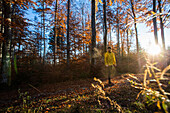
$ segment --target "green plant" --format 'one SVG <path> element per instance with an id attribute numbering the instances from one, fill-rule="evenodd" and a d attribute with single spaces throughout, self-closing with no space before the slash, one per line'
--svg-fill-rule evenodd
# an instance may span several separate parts
<path id="1" fill-rule="evenodd" d="M 22 110 L 26 112 L 29 112 L 31 110 L 29 109 L 28 109 L 31 103 L 31 99 L 30 101 L 31 97 L 31 96 L 28 95 L 28 92 L 21 93 L 23 92 L 19 91 L 21 90 L 19 89 L 18 88 L 19 98 L 22 99 Z"/>

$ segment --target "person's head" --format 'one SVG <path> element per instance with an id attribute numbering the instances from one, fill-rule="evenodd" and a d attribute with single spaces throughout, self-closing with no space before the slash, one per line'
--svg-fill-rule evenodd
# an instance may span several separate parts
<path id="1" fill-rule="evenodd" d="M 112 52 L 112 50 L 110 46 L 108 46 L 107 49 L 108 52 Z"/>

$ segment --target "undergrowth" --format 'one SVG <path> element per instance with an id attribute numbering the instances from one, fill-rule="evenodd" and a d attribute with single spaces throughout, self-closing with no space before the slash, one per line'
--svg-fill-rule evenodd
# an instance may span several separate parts
<path id="1" fill-rule="evenodd" d="M 156 67 L 154 66 L 158 63 L 150 63 L 148 59 L 147 60 L 146 68 L 143 75 L 143 78 L 138 78 L 134 75 L 133 74 L 129 74 L 123 75 L 131 78 L 129 78 L 123 77 L 126 78 L 131 84 L 131 86 L 137 89 L 138 89 L 142 90 L 138 93 L 137 98 L 137 99 L 141 96 L 143 101 L 136 103 L 139 107 L 144 108 L 144 106 L 148 107 L 153 108 L 153 111 L 156 105 L 158 109 L 158 110 L 166 113 L 170 110 L 170 99 L 168 98 L 170 95 L 170 93 L 165 91 L 165 89 L 167 90 L 170 83 L 169 79 L 167 75 L 169 75 L 169 73 L 165 73 L 169 70 L 170 70 L 170 65 L 168 66 L 162 71 Z"/>
<path id="2" fill-rule="evenodd" d="M 9 107 L 0 108 L 0 112 L 16 112 L 14 113 L 20 112 L 33 113 L 31 112 L 38 113 L 56 112 L 75 113 L 97 113 L 95 112 L 102 113 L 107 113 L 111 112 L 116 113 L 128 113 L 155 112 L 163 112 L 168 113 L 170 108 L 170 99 L 169 101 L 170 94 L 168 88 L 170 84 L 169 73 L 167 73 L 170 69 L 170 65 L 163 70 L 157 68 L 155 63 L 150 63 L 149 60 L 146 60 L 147 63 L 145 67 L 144 73 L 137 76 L 137 74 L 123 74 L 122 77 L 128 81 L 132 87 L 139 90 L 139 92 L 136 96 L 136 101 L 132 103 L 126 103 L 129 105 L 123 106 L 119 103 L 118 98 L 113 98 L 113 93 L 109 93 L 112 91 L 113 87 L 109 86 L 106 87 L 105 83 L 101 81 L 98 77 L 94 77 L 94 81 L 97 82 L 92 84 L 92 88 L 87 89 L 73 90 L 67 94 L 62 94 L 53 96 L 43 97 L 39 97 L 35 98 L 30 96 L 28 92 L 22 92 L 18 91 L 19 97 L 15 104 L 13 104 Z M 42 71 L 43 76 L 41 74 L 42 83 L 50 83 L 52 78 L 54 80 L 53 82 L 58 82 L 54 79 L 59 79 L 59 81 L 63 81 L 66 79 L 76 79 L 83 78 L 87 76 L 89 77 L 88 73 L 85 69 L 89 70 L 88 65 L 90 64 L 83 64 L 73 64 L 70 70 L 65 71 L 66 67 L 62 65 L 64 67 L 52 67 L 46 70 L 46 67 L 43 67 L 43 70 L 36 68 L 33 72 L 38 73 Z M 52 76 L 48 77 L 48 73 L 56 73 Z M 30 84 L 30 86 L 37 90 L 34 86 Z M 67 74 L 73 75 L 68 77 Z M 120 94 L 117 90 L 115 93 Z M 101 68 L 99 66 L 96 70 Z M 43 81 L 43 77 L 46 79 Z M 61 77 L 63 74 L 64 78 Z M 83 75 L 78 75 L 81 73 Z M 130 92 L 134 93 L 133 91 Z M 129 92 L 131 91 L 126 91 Z M 126 94 L 121 94 L 124 95 Z"/>

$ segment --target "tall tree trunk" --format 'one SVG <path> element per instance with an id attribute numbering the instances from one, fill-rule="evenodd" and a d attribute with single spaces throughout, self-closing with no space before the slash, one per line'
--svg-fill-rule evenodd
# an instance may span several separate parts
<path id="1" fill-rule="evenodd" d="M 160 17 L 160 22 L 161 34 L 162 42 L 163 50 L 164 55 L 166 51 L 165 44 L 164 30 L 164 26 L 162 18 L 162 15 L 160 14 L 159 19 Z M 158 13 L 162 13 L 162 9 L 163 5 L 162 7 L 161 3 L 163 1 L 159 0 L 158 0 L 159 11 L 160 12 Z M 167 65 L 167 58 L 163 58 L 163 61 L 162 62 L 164 66 L 163 65 L 164 69 Z"/>
<path id="2" fill-rule="evenodd" d="M 2 17 L 0 20 L 1 21 L 0 26 L 0 34 L 4 33 L 3 32 L 3 25 L 4 27 L 3 22 L 3 6 L 2 2 L 3 4 L 2 0 L 0 2 L 0 8 L 1 6 L 0 11 L 0 17 Z M 2 58 L 2 42 L 0 42 L 0 58 Z M 0 38 L 2 38 L 2 35 L 0 35 Z M 1 72 L 0 71 L 0 73 L 1 73 Z"/>
<path id="3" fill-rule="evenodd" d="M 158 40 L 157 31 L 157 25 L 156 16 L 154 14 L 155 18 L 154 16 L 153 20 L 154 32 L 155 42 L 156 46 L 158 44 Z M 153 12 L 156 13 L 156 0 L 153 0 Z"/>
<path id="4" fill-rule="evenodd" d="M 124 37 L 122 33 L 121 37 L 121 41 L 122 53 L 122 58 L 124 54 L 123 55 L 124 47 L 124 38 L 123 40 Z"/>
<path id="5" fill-rule="evenodd" d="M 133 15 L 134 21 L 134 25 L 136 38 L 136 45 L 137 53 L 139 53 L 139 46 L 138 35 L 137 26 L 136 19 L 136 15 L 134 9 L 134 7 L 133 0 L 131 0 L 131 8 Z"/>
<path id="6" fill-rule="evenodd" d="M 43 0 L 43 33 L 44 43 L 44 47 L 43 60 L 43 64 L 45 64 L 45 60 L 46 50 L 46 45 L 45 32 L 45 1 Z"/>
<path id="7" fill-rule="evenodd" d="M 70 57 L 70 47 L 69 34 L 69 26 L 70 12 L 70 0 L 68 0 L 68 4 L 66 5 L 68 5 L 67 12 L 67 65 L 69 68 L 70 61 L 69 63 Z"/>
<path id="8" fill-rule="evenodd" d="M 14 59 L 12 58 L 14 55 L 14 41 L 13 43 L 14 39 L 14 29 L 12 27 L 11 31 L 11 35 L 10 39 L 11 37 L 10 42 L 10 58 Z M 17 5 L 13 4 L 12 7 L 12 14 L 11 18 L 11 22 L 14 22 L 15 20 L 14 16 L 13 18 L 12 16 L 16 15 L 15 14 L 15 6 Z M 12 53 L 13 53 L 13 54 L 12 55 Z"/>
<path id="9" fill-rule="evenodd" d="M 129 49 L 130 51 L 129 44 L 129 36 L 128 29 L 126 30 L 127 38 L 127 52 L 129 56 Z"/>
<path id="10" fill-rule="evenodd" d="M 84 33 L 85 29 L 84 31 L 85 27 L 84 22 L 84 3 L 83 1 L 82 14 L 82 29 L 83 35 L 82 33 L 83 37 L 82 41 L 83 45 L 82 44 L 83 48 L 83 53 L 82 51 L 83 55 L 85 51 L 85 47 L 84 36 L 85 34 Z"/>
<path id="11" fill-rule="evenodd" d="M 57 7 L 58 1 L 59 0 L 56 0 L 55 9 L 55 16 L 54 20 L 55 20 L 54 33 L 54 67 L 56 63 L 56 57 L 57 43 L 57 38 L 56 34 L 57 30 L 56 26 L 57 22 L 57 15 L 56 17 L 57 13 L 57 9 L 58 5 Z M 58 34 L 57 33 L 57 35 L 58 35 Z"/>
<path id="12" fill-rule="evenodd" d="M 4 79 L 4 82 L 7 83 L 8 83 L 9 86 L 10 84 L 11 69 L 10 71 L 11 68 L 10 65 L 11 67 L 10 62 L 10 57 L 9 53 L 10 45 L 9 40 L 10 42 L 10 34 L 11 36 L 10 29 L 10 21 L 9 23 L 10 15 L 10 3 L 9 3 L 4 0 L 1 2 L 3 2 L 3 6 L 5 10 L 4 13 L 4 21 L 5 19 L 4 24 L 4 31 L 3 35 L 5 38 L 4 42 L 3 40 L 2 55 L 2 62 L 0 63 L 2 63 L 1 67 L 2 65 L 1 69 L 2 75 Z"/>
<path id="13" fill-rule="evenodd" d="M 117 25 L 117 47 L 118 59 L 120 55 L 120 40 L 118 39 L 120 39 L 119 35 L 120 37 L 120 32 L 119 23 L 118 14 L 119 12 L 117 8 L 117 19 L 116 17 Z M 118 5 L 117 6 L 118 8 Z"/>
<path id="14" fill-rule="evenodd" d="M 111 45 L 111 40 L 112 42 L 111 36 L 111 32 L 112 28 L 111 30 L 111 24 L 109 24 L 110 30 L 110 47 Z"/>
<path id="15" fill-rule="evenodd" d="M 90 51 L 90 48 L 89 44 L 86 44 L 86 53 L 88 53 L 88 47 Z M 87 25 L 88 27 L 88 31 L 86 32 L 91 32 L 90 31 L 91 26 L 89 24 Z M 91 21 L 90 20 L 90 16 L 88 14 L 87 22 Z M 91 54 L 89 51 L 89 57 Z M 89 33 L 89 34 L 90 34 L 91 33 Z M 87 41 L 87 40 L 86 39 L 86 41 Z M 90 58 L 90 60 L 91 60 L 91 59 Z"/>
<path id="16" fill-rule="evenodd" d="M 40 64 L 42 60 L 42 45 L 43 33 L 43 13 L 42 11 L 41 20 L 41 34 L 40 47 Z"/>
<path id="17" fill-rule="evenodd" d="M 128 28 L 126 28 L 126 32 L 127 40 L 127 52 L 129 56 L 129 48 L 130 50 L 129 45 L 129 32 Z M 126 26 L 128 22 L 128 15 L 127 13 Z"/>
<path id="18" fill-rule="evenodd" d="M 107 40 L 107 28 L 106 15 L 106 0 L 103 0 L 103 4 L 104 16 L 104 54 L 106 52 Z"/>
<path id="19" fill-rule="evenodd" d="M 91 62 L 92 66 L 91 64 L 92 67 L 95 63 L 95 60 L 93 56 L 94 56 L 94 49 L 96 46 L 96 33 L 95 20 L 95 0 L 92 0 L 91 3 L 92 4 L 91 7 L 92 11 L 91 9 L 92 13 L 91 11 L 91 25 L 92 31 L 91 44 L 92 42 L 91 47 Z"/>
<path id="20" fill-rule="evenodd" d="M 10 51 L 11 65 L 12 69 L 11 67 L 12 71 L 11 69 L 12 72 L 14 68 L 16 73 L 17 73 L 17 67 L 16 69 L 17 65 L 15 60 L 14 62 L 15 58 L 14 59 L 15 55 L 15 42 L 14 42 L 16 38 L 16 35 L 14 33 L 14 28 L 11 28 L 10 44 Z M 16 4 L 13 4 L 12 6 L 12 10 L 11 21 L 12 23 L 16 23 L 14 22 L 16 21 L 14 17 L 15 17 L 16 13 L 15 11 L 16 9 Z"/>
<path id="21" fill-rule="evenodd" d="M 160 25 L 161 31 L 162 43 L 163 49 L 165 52 L 165 43 L 164 30 L 163 26 L 164 26 L 162 19 L 162 15 L 160 14 L 159 19 L 160 17 Z M 161 0 L 158 0 L 159 6 L 159 13 L 162 13 L 162 11 Z"/>
<path id="22" fill-rule="evenodd" d="M 137 52 L 137 56 L 138 66 L 140 70 L 141 66 L 140 63 L 141 65 L 140 61 L 139 48 L 138 34 L 137 26 L 136 19 L 136 15 L 134 9 L 134 3 L 133 2 L 135 1 L 131 0 L 131 8 L 133 15 L 134 21 L 134 25 L 136 38 L 136 46 Z"/>
<path id="23" fill-rule="evenodd" d="M 136 39 L 136 43 L 137 53 L 139 53 L 139 47 L 138 34 L 137 28 L 136 19 L 134 19 L 135 25 L 134 23 L 135 31 Z"/>

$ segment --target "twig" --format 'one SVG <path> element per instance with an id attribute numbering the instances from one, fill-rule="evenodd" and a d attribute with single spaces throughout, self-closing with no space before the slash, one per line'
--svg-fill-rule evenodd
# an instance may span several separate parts
<path id="1" fill-rule="evenodd" d="M 30 86 L 40 93 L 41 93 L 41 91 L 37 89 L 37 88 L 30 84 L 27 84 Z"/>

